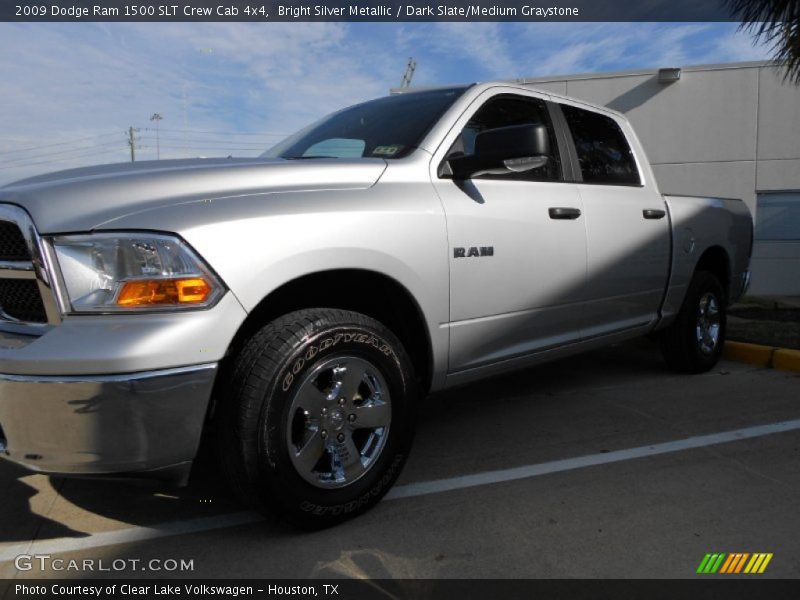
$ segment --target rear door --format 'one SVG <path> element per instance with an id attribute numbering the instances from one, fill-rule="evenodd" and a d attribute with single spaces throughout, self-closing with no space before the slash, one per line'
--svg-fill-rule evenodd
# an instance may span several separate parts
<path id="1" fill-rule="evenodd" d="M 671 247 L 670 226 L 665 202 L 653 182 L 644 180 L 643 171 L 631 146 L 632 133 L 627 122 L 612 115 L 588 110 L 563 103 L 560 107 L 572 143 L 570 150 L 576 163 L 577 186 L 583 205 L 587 238 L 588 277 L 586 295 L 584 334 L 586 338 L 649 325 L 657 319 L 668 276 Z"/>

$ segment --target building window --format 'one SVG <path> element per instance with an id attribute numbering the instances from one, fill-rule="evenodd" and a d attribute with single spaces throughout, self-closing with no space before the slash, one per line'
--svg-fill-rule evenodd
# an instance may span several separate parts
<path id="1" fill-rule="evenodd" d="M 800 191 L 794 192 L 781 192 L 759 193 L 757 199 L 757 205 L 755 239 L 759 241 L 800 241 Z"/>

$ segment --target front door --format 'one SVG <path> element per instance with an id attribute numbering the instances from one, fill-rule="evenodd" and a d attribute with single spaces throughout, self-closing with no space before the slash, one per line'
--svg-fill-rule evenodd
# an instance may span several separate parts
<path id="1" fill-rule="evenodd" d="M 452 135 L 456 136 L 434 160 L 433 182 L 444 206 L 450 247 L 450 372 L 458 372 L 502 361 L 578 340 L 581 336 L 582 302 L 586 281 L 586 235 L 580 197 L 574 183 L 565 183 L 559 150 L 546 102 L 534 95 L 487 93 L 487 97 L 461 119 Z M 543 167 L 519 173 L 478 175 L 464 182 L 439 176 L 442 159 L 471 153 L 476 135 L 483 130 L 522 124 L 546 124 L 550 133 L 551 156 Z"/>

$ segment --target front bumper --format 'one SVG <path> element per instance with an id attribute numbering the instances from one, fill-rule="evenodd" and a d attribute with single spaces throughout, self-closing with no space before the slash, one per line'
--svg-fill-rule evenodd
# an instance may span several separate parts
<path id="1" fill-rule="evenodd" d="M 63 475 L 96 475 L 119 474 L 172 478 L 185 477 L 197 451 L 217 369 L 216 362 L 199 365 L 118 375 L 80 376 L 45 376 L 0 374 L 0 455 L 31 470 Z"/>

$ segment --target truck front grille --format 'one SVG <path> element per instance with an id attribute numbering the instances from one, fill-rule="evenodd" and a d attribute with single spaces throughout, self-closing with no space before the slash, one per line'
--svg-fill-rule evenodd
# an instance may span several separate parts
<path id="1" fill-rule="evenodd" d="M 6 221 L 0 221 L 0 261 L 31 261 L 30 251 L 19 227 L 14 223 Z"/>
<path id="2" fill-rule="evenodd" d="M 22 322 L 47 323 L 47 317 L 37 282 L 29 279 L 0 279 L 0 317 L 5 316 Z"/>
<path id="3" fill-rule="evenodd" d="M 57 325 L 60 321 L 60 314 L 55 294 L 50 284 L 51 278 L 46 257 L 42 249 L 42 244 L 28 213 L 21 208 L 13 205 L 0 203 L 0 327 L 5 331 L 39 336 L 50 325 Z"/>

